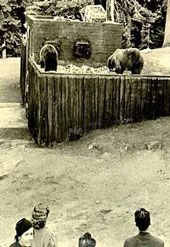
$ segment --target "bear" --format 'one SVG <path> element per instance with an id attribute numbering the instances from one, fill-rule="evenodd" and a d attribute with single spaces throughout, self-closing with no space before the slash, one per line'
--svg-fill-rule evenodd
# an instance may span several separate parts
<path id="1" fill-rule="evenodd" d="M 125 49 L 116 49 L 112 55 L 108 58 L 107 62 L 107 66 L 110 71 L 116 70 L 114 71 L 119 74 L 123 74 L 124 71 L 127 70 L 131 71 L 132 74 L 140 74 L 143 68 L 144 62 L 144 60 L 138 48 L 127 48 Z"/>
<path id="2" fill-rule="evenodd" d="M 42 69 L 43 67 L 45 71 L 57 71 L 58 59 L 58 52 L 56 48 L 51 44 L 46 44 L 41 48 L 40 53 L 40 65 Z"/>

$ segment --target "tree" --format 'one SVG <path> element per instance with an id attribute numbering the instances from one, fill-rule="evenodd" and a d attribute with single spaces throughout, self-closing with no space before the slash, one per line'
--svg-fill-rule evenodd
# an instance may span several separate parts
<path id="1" fill-rule="evenodd" d="M 164 37 L 164 41 L 163 46 L 170 46 L 170 0 L 168 0 L 167 5 L 167 10 L 166 17 L 165 28 Z"/>

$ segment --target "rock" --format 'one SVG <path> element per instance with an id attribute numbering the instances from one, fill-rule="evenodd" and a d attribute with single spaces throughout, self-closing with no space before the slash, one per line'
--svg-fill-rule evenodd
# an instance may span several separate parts
<path id="1" fill-rule="evenodd" d="M 96 201 L 96 204 L 100 204 L 100 201 Z"/>
<path id="2" fill-rule="evenodd" d="M 104 214 L 107 214 L 113 211 L 112 209 L 102 209 L 100 212 Z"/>
<path id="3" fill-rule="evenodd" d="M 0 145 L 0 149 L 7 149 L 11 148 L 11 142 L 9 141 L 4 141 L 2 142 L 1 140 Z"/>
<path id="4" fill-rule="evenodd" d="M 88 145 L 88 150 L 95 149 L 93 148 L 98 149 L 99 149 L 98 145 L 95 143 L 91 144 Z"/>
<path id="5" fill-rule="evenodd" d="M 101 156 L 101 158 L 110 158 L 110 153 L 106 152 L 104 152 Z"/>
<path id="6" fill-rule="evenodd" d="M 148 150 L 152 150 L 161 149 L 162 145 L 159 141 L 155 141 L 151 142 L 149 144 L 145 144 L 146 149 Z"/>
<path id="7" fill-rule="evenodd" d="M 88 147 L 88 150 L 90 150 L 94 148 L 94 147 L 91 143 Z"/>

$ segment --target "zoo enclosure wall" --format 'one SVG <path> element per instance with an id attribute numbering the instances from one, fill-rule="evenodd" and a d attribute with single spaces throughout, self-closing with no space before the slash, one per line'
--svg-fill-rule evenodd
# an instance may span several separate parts
<path id="1" fill-rule="evenodd" d="M 114 51 L 116 49 L 121 47 L 122 35 L 123 26 L 119 23 L 109 22 L 88 22 L 75 20 L 59 19 L 55 19 L 55 17 L 35 16 L 31 16 L 27 15 L 28 32 L 27 30 L 28 38 L 28 58 L 32 57 L 38 64 L 39 60 L 39 53 L 42 46 L 45 41 L 50 41 L 59 48 L 59 62 L 72 63 L 80 63 L 93 65 L 102 64 L 106 64 L 108 58 Z M 74 45 L 77 40 L 88 41 L 91 47 L 91 56 L 87 59 L 83 58 L 79 58 L 75 59 L 74 52 Z"/>
<path id="2" fill-rule="evenodd" d="M 123 123 L 140 121 L 143 119 L 154 119 L 161 116 L 166 116 L 170 115 L 170 77 L 152 76 L 126 76 L 107 74 L 102 75 L 86 74 L 74 74 L 42 73 L 34 60 L 30 60 L 28 68 L 29 70 L 29 94 L 28 123 L 30 131 L 36 142 L 41 146 L 49 146 L 69 139 L 71 135 L 82 135 L 93 129 L 104 128 L 111 126 L 116 123 Z"/>

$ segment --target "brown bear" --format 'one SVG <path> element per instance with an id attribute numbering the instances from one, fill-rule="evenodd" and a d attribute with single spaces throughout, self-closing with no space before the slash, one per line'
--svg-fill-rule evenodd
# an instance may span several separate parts
<path id="1" fill-rule="evenodd" d="M 131 71 L 132 74 L 140 74 L 142 70 L 144 64 L 144 60 L 140 53 L 139 49 L 135 48 L 128 48 L 124 49 L 116 49 L 114 53 L 108 58 L 107 63 L 107 67 L 108 67 L 110 71 L 114 71 L 119 74 L 123 74 L 124 71 L 127 70 Z"/>
<path id="2" fill-rule="evenodd" d="M 57 71 L 58 59 L 58 54 L 57 50 L 53 45 L 49 44 L 46 44 L 41 48 L 40 53 L 40 65 L 42 69 L 43 67 L 45 71 Z"/>

